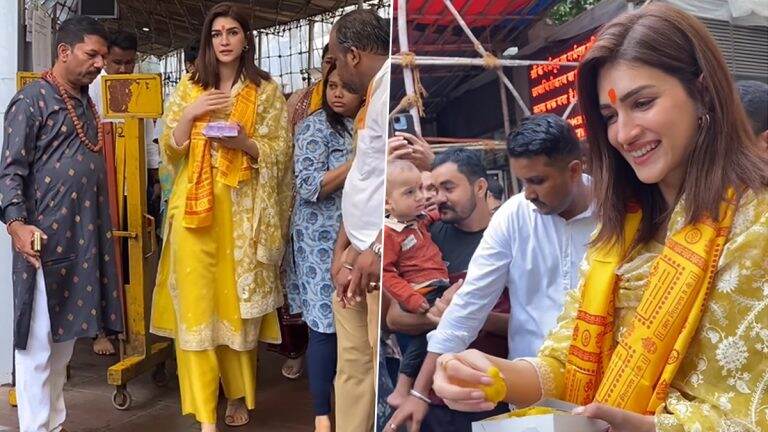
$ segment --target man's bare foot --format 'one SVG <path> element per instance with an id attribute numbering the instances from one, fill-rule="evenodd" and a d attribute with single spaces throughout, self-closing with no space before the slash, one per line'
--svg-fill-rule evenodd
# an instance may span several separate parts
<path id="1" fill-rule="evenodd" d="M 100 355 L 111 355 L 115 354 L 115 349 L 112 343 L 105 335 L 100 333 L 94 341 L 93 346 L 94 352 Z"/>
<path id="2" fill-rule="evenodd" d="M 243 398 L 233 400 L 227 400 L 227 407 L 225 417 L 225 424 L 229 426 L 243 426 L 249 422 L 249 414 Z"/>
<path id="3" fill-rule="evenodd" d="M 217 429 L 216 424 L 211 424 L 201 423 L 201 432 L 217 432 Z"/>
<path id="4" fill-rule="evenodd" d="M 332 432 L 330 418 L 327 414 L 322 416 L 315 416 L 315 427 L 314 432 Z"/>
<path id="5" fill-rule="evenodd" d="M 303 356 L 295 359 L 290 359 L 286 360 L 282 367 L 282 373 L 286 378 L 293 379 L 298 379 L 301 375 L 303 371 Z"/>

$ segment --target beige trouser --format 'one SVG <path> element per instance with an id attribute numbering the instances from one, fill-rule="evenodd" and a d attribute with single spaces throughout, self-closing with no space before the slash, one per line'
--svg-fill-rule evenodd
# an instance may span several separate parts
<path id="1" fill-rule="evenodd" d="M 368 294 L 365 301 L 344 309 L 334 295 L 333 304 L 334 317 L 337 337 L 337 371 L 335 381 L 335 406 L 336 432 L 361 432 L 372 431 L 376 404 L 375 395 L 377 357 L 379 329 L 379 291 Z"/>

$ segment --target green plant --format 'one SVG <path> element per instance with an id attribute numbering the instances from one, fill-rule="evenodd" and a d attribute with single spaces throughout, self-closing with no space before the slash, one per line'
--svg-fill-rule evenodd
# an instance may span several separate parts
<path id="1" fill-rule="evenodd" d="M 550 10 L 549 17 L 555 25 L 559 25 L 568 21 L 587 9 L 597 4 L 601 0 L 563 0 Z"/>

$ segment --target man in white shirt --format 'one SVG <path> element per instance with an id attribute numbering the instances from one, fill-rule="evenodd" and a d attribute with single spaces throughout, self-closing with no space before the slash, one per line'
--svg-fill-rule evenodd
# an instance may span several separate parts
<path id="1" fill-rule="evenodd" d="M 565 292 L 576 287 L 579 281 L 579 267 L 596 224 L 588 177 L 582 173 L 579 144 L 570 125 L 558 116 L 547 114 L 527 117 L 508 138 L 507 147 L 511 169 L 523 182 L 525 190 L 504 203 L 494 215 L 470 263 L 465 281 L 442 316 L 438 328 L 429 334 L 428 355 L 414 384 L 415 395 L 407 400 L 389 423 L 397 427 L 411 422 L 411 431 L 417 431 L 429 405 L 424 401 L 431 387 L 437 358 L 440 354 L 465 350 L 476 337 L 504 287 L 508 287 L 511 310 L 508 326 L 509 358 L 534 356 L 562 309 Z M 438 206 L 450 199 L 450 188 L 439 187 L 438 201 Z M 450 219 L 451 206 L 442 205 L 447 209 L 441 212 L 441 218 Z"/>
<path id="2" fill-rule="evenodd" d="M 138 42 L 135 34 L 123 31 L 119 31 L 111 34 L 108 43 L 109 50 L 101 73 L 89 87 L 89 95 L 98 109 L 103 121 L 117 121 L 103 119 L 104 111 L 103 107 L 104 101 L 102 95 L 102 77 L 107 74 L 128 74 L 133 73 L 136 63 Z M 147 173 L 148 194 L 147 201 L 149 208 L 149 213 L 155 217 L 159 209 L 160 189 L 158 170 L 160 163 L 159 146 L 153 142 L 153 121 L 147 118 L 144 122 L 145 150 Z M 94 342 L 93 349 L 97 354 L 110 355 L 115 353 L 114 347 L 107 337 L 100 335 Z"/>
<path id="3" fill-rule="evenodd" d="M 333 26 L 329 40 L 329 53 L 334 60 L 341 81 L 354 92 L 366 95 L 366 101 L 355 122 L 355 158 L 346 179 L 342 197 L 342 224 L 335 248 L 332 269 L 336 291 L 333 307 L 337 338 L 337 373 L 335 381 L 336 415 L 336 432 L 365 432 L 373 429 L 375 398 L 375 371 L 378 336 L 379 287 L 381 263 L 381 231 L 384 211 L 385 157 L 387 138 L 390 62 L 389 64 L 390 28 L 388 20 L 379 16 L 372 10 L 355 10 L 341 17 Z"/>

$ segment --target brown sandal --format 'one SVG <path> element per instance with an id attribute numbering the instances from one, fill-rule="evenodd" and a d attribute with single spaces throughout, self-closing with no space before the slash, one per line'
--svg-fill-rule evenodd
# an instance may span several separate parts
<path id="1" fill-rule="evenodd" d="M 281 372 L 284 377 L 293 380 L 300 378 L 303 373 L 304 369 L 303 362 L 303 357 L 296 359 L 292 359 L 286 360 L 281 369 Z"/>
<path id="2" fill-rule="evenodd" d="M 225 416 L 225 425 L 232 427 L 236 427 L 243 426 L 249 423 L 250 419 L 249 411 L 247 407 L 244 402 L 238 402 L 236 408 L 232 408 L 232 403 L 228 401 L 227 404 L 227 410 Z M 236 422 L 236 414 L 242 409 L 245 413 L 245 420 L 240 422 Z M 232 409 L 232 411 L 229 410 Z"/>

